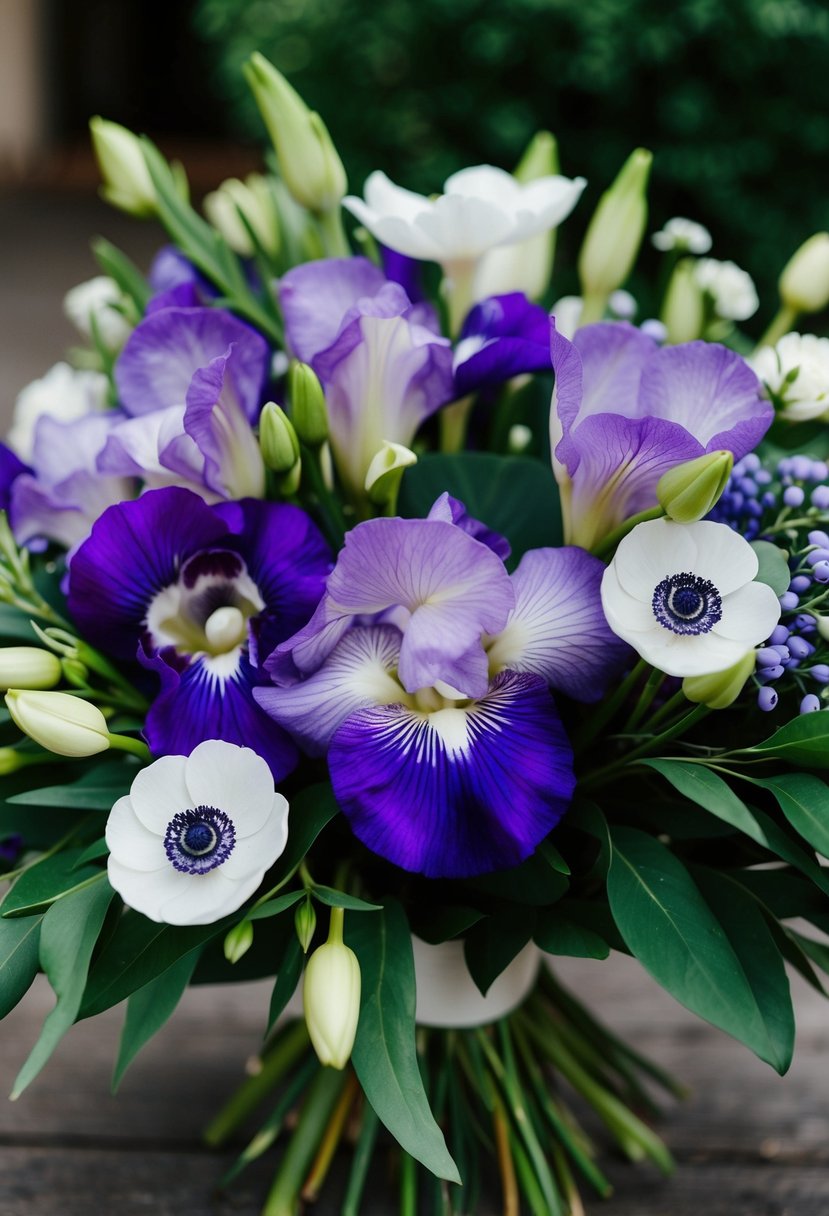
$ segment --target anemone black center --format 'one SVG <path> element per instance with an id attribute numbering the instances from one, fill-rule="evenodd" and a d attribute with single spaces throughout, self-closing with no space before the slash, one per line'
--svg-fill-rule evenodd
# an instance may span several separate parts
<path id="1" fill-rule="evenodd" d="M 165 833 L 164 846 L 169 860 L 177 871 L 189 874 L 204 874 L 220 866 L 231 854 L 235 846 L 235 828 L 229 817 L 217 808 L 203 805 L 179 812 L 169 822 Z"/>
<path id="2" fill-rule="evenodd" d="M 709 632 L 722 617 L 722 597 L 712 582 L 689 572 L 682 572 L 667 577 L 658 584 L 653 593 L 652 608 L 657 621 L 665 628 L 678 635 L 699 635 Z"/>

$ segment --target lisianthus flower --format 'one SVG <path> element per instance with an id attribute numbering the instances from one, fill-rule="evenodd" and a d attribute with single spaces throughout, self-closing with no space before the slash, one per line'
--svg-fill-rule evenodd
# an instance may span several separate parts
<path id="1" fill-rule="evenodd" d="M 259 887 L 266 872 L 284 850 L 288 832 L 288 802 L 274 787 L 271 772 L 264 760 L 250 749 L 221 740 L 202 741 L 190 754 L 165 756 L 137 772 L 129 794 L 115 802 L 106 825 L 109 882 L 128 906 L 155 921 L 177 925 L 211 924 L 239 908 Z"/>
<path id="2" fill-rule="evenodd" d="M 759 306 L 759 298 L 753 281 L 748 273 L 730 261 L 722 261 L 711 258 L 702 258 L 694 265 L 694 276 L 698 285 L 710 298 L 717 316 L 726 320 L 743 321 L 753 316 Z"/>
<path id="3" fill-rule="evenodd" d="M 654 247 L 663 252 L 674 251 L 704 254 L 710 250 L 712 243 L 711 234 L 705 227 L 697 222 L 681 217 L 675 217 L 667 220 L 662 229 L 652 235 L 651 240 Z"/>
<path id="4" fill-rule="evenodd" d="M 829 338 L 791 332 L 781 338 L 774 347 L 761 346 L 748 361 L 765 385 L 770 396 L 778 405 L 784 418 L 793 422 L 821 419 L 829 420 Z"/>
<path id="5" fill-rule="evenodd" d="M 109 384 L 106 376 L 99 372 L 75 369 L 65 362 L 58 362 L 43 377 L 30 383 L 19 393 L 15 403 L 12 424 L 7 437 L 8 444 L 22 460 L 29 461 L 33 457 L 36 427 L 41 416 L 49 416 L 61 422 L 73 421 L 90 413 L 106 410 Z"/>
<path id="6" fill-rule="evenodd" d="M 127 417 L 113 431 L 97 465 L 102 472 L 140 477 L 149 489 L 174 484 L 187 486 L 209 501 L 264 495 L 265 469 L 252 427 L 258 415 L 269 362 L 268 345 L 256 331 L 221 309 L 168 307 L 152 312 L 134 330 L 116 363 L 115 378 L 120 403 Z"/>
<path id="7" fill-rule="evenodd" d="M 699 341 L 661 349 L 650 336 L 626 323 L 598 323 L 579 329 L 571 343 L 552 327 L 552 360 L 556 378 L 551 427 L 554 471 L 561 490 L 566 541 L 590 548 L 634 514 L 656 506 L 656 485 L 664 471 L 713 450 L 728 449 L 737 460 L 755 447 L 772 421 L 773 409 L 761 396 L 759 381 L 740 355 L 722 346 Z"/>
<path id="8" fill-rule="evenodd" d="M 145 737 L 154 754 L 189 753 L 201 740 L 217 738 L 251 746 L 267 760 L 277 781 L 294 767 L 297 751 L 285 732 L 276 728 L 252 698 L 253 687 L 267 680 L 258 662 L 306 622 L 320 598 L 331 563 L 327 546 L 310 518 L 296 506 L 247 500 L 210 507 L 189 490 L 173 487 L 146 492 L 139 499 L 112 507 L 104 512 L 69 563 L 69 609 L 79 626 L 102 650 L 122 658 L 137 658 L 161 678 L 161 690 L 146 716 Z"/>
<path id="9" fill-rule="evenodd" d="M 267 664 L 278 686 L 257 688 L 256 700 L 312 754 L 326 754 L 335 793 L 357 836 L 372 850 L 405 869 L 431 876 L 466 876 L 514 866 L 533 851 L 565 812 L 574 786 L 571 750 L 549 689 L 554 687 L 586 701 L 600 697 L 627 650 L 607 627 L 598 595 L 603 563 L 576 548 L 526 553 L 512 579 L 502 563 L 503 539 L 493 535 L 444 494 L 426 520 L 379 519 L 362 524 L 349 533 L 318 610 L 308 626 L 278 648 Z"/>
<path id="10" fill-rule="evenodd" d="M 122 348 L 133 327 L 124 314 L 123 307 L 125 300 L 116 282 L 109 276 L 101 275 L 77 285 L 66 294 L 63 305 L 65 314 L 83 336 L 101 343 L 109 352 L 116 352 Z"/>
<path id="11" fill-rule="evenodd" d="M 486 289 L 475 285 L 476 272 L 481 259 L 492 249 L 519 242 L 558 226 L 573 209 L 586 183 L 583 178 L 569 179 L 559 175 L 545 176 L 524 184 L 503 170 L 484 164 L 459 171 L 446 180 L 443 194 L 434 199 L 398 187 L 382 172 L 371 173 L 364 186 L 365 201 L 348 195 L 342 203 L 383 245 L 414 258 L 438 262 L 446 275 L 453 315 L 458 329 L 467 309 L 481 298 Z"/>
<path id="12" fill-rule="evenodd" d="M 680 677 L 710 674 L 729 668 L 771 634 L 781 615 L 780 602 L 771 587 L 755 580 L 760 563 L 750 544 L 725 524 L 706 521 L 684 524 L 661 519 L 638 524 L 621 542 L 602 579 L 601 592 L 605 614 L 612 629 L 652 665 L 667 674 Z"/>

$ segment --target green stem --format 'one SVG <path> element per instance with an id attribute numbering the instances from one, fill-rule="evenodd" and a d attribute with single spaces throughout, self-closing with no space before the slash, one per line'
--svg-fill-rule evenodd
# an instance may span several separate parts
<path id="1" fill-rule="evenodd" d="M 309 1040 L 304 1021 L 300 1020 L 288 1025 L 263 1060 L 261 1070 L 245 1080 L 228 1102 L 210 1123 L 204 1133 L 204 1140 L 210 1147 L 219 1147 L 245 1120 L 250 1114 L 282 1079 L 308 1047 Z"/>
<path id="2" fill-rule="evenodd" d="M 307 1096 L 266 1200 L 261 1216 L 297 1216 L 299 1209 L 299 1194 L 309 1167 L 322 1139 L 346 1082 L 346 1073 L 326 1067 L 321 1069 L 310 1086 Z"/>
<path id="3" fill-rule="evenodd" d="M 573 744 L 577 754 L 583 752 L 621 707 L 648 667 L 646 660 L 640 659 L 629 674 L 617 688 L 583 724 L 575 734 Z"/>
<path id="4" fill-rule="evenodd" d="M 349 1176 L 346 1192 L 340 1216 L 359 1216 L 362 1197 L 372 1159 L 379 1127 L 379 1119 L 367 1099 L 363 1106 L 362 1122 Z"/>
<path id="5" fill-rule="evenodd" d="M 609 297 L 607 293 L 583 294 L 583 303 L 578 323 L 579 328 L 603 319 Z"/>
<path id="6" fill-rule="evenodd" d="M 659 506 L 641 512 L 627 519 L 607 536 L 591 548 L 591 552 L 600 558 L 604 558 L 612 553 L 620 541 L 640 523 L 665 517 L 666 513 L 663 507 Z"/>
<path id="7" fill-rule="evenodd" d="M 681 709 L 687 704 L 687 700 L 683 691 L 680 689 L 668 699 L 655 711 L 647 721 L 645 725 L 645 729 L 649 734 L 656 725 L 671 717 L 675 711 Z"/>
<path id="8" fill-rule="evenodd" d="M 624 728 L 625 733 L 633 733 L 649 708 L 659 688 L 665 677 L 664 673 L 654 668 L 650 673 L 638 700 Z"/>
<path id="9" fill-rule="evenodd" d="M 333 258 L 349 257 L 351 253 L 343 226 L 341 209 L 338 205 L 325 212 L 316 214 L 317 221 L 326 257 Z"/>
<path id="10" fill-rule="evenodd" d="M 582 790 L 605 784 L 610 777 L 614 777 L 636 760 L 651 753 L 667 742 L 684 733 L 710 712 L 707 706 L 697 705 L 693 710 L 676 723 L 660 734 L 646 741 L 622 758 L 587 776 L 580 783 Z"/>
<path id="11" fill-rule="evenodd" d="M 242 1153 L 221 1178 L 220 1183 L 221 1188 L 227 1187 L 239 1173 L 271 1147 L 278 1137 L 288 1114 L 306 1091 L 313 1077 L 320 1067 L 316 1055 L 312 1053 L 303 1062 L 287 1085 L 266 1121 L 261 1126 Z"/>
<path id="12" fill-rule="evenodd" d="M 110 748 L 114 750 L 120 750 L 131 754 L 146 762 L 150 761 L 152 757 L 149 749 L 143 741 L 125 735 L 109 734 L 108 738 Z"/>
<path id="13" fill-rule="evenodd" d="M 467 396 L 443 408 L 440 413 L 440 443 L 441 451 L 445 453 L 457 453 L 463 449 L 466 435 L 466 430 L 473 401 L 473 396 Z"/>
<path id="14" fill-rule="evenodd" d="M 325 530 L 336 552 L 341 548 L 347 527 L 346 521 L 339 502 L 327 486 L 321 467 L 319 449 L 313 449 L 303 444 L 300 447 L 303 472 L 308 475 L 312 492 L 316 498 Z"/>
<path id="15" fill-rule="evenodd" d="M 793 329 L 798 317 L 798 312 L 782 303 L 780 309 L 758 343 L 758 348 L 762 346 L 773 346 L 787 333 Z"/>
<path id="16" fill-rule="evenodd" d="M 402 1149 L 400 1155 L 400 1216 L 417 1216 L 417 1164 L 415 1159 Z"/>

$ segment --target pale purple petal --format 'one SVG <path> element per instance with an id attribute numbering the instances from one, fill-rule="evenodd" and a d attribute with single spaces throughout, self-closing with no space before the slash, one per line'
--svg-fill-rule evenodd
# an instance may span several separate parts
<path id="1" fill-rule="evenodd" d="M 287 341 L 294 355 L 309 365 L 317 355 L 331 346 L 339 334 L 346 313 L 362 298 L 374 296 L 387 281 L 382 271 L 366 258 L 355 257 L 340 259 L 321 259 L 298 266 L 287 272 L 279 282 L 279 297 L 284 319 Z"/>
<path id="2" fill-rule="evenodd" d="M 525 554 L 512 577 L 516 598 L 515 608 L 506 626 L 489 648 L 489 661 L 495 668 L 526 672 L 540 676 L 554 688 L 577 700 L 587 702 L 599 700 L 630 654 L 629 648 L 609 628 L 602 608 L 600 588 L 605 567 L 603 562 L 578 547 L 536 549 Z"/>
<path id="3" fill-rule="evenodd" d="M 226 498 L 263 497 L 265 489 L 265 469 L 260 448 L 237 393 L 234 367 L 238 360 L 237 349 L 234 345 L 226 353 L 211 360 L 209 364 L 196 370 L 187 390 L 183 426 L 203 456 L 204 482 L 210 489 Z M 161 463 L 168 466 L 179 449 L 174 447 L 169 453 L 165 447 L 160 452 Z"/>
<path id="4" fill-rule="evenodd" d="M 761 386 L 755 374 L 740 355 L 722 346 L 702 341 L 659 349 L 644 370 L 641 383 L 640 408 L 641 414 L 661 417 L 680 424 L 701 443 L 705 451 L 727 449 L 738 459 L 756 447 L 771 423 L 774 411 L 771 403 L 760 395 Z"/>
<path id="5" fill-rule="evenodd" d="M 427 519 L 431 520 L 435 519 L 454 524 L 475 539 L 486 545 L 500 558 L 505 562 L 510 555 L 511 546 L 505 537 L 487 528 L 485 524 L 469 515 L 464 504 L 445 492 L 435 502 L 429 512 Z"/>
<path id="6" fill-rule="evenodd" d="M 190 383 L 196 371 L 234 348 L 230 374 L 239 404 L 248 418 L 254 419 L 258 411 L 269 363 L 268 345 L 258 332 L 223 310 L 214 308 L 166 308 L 145 318 L 131 334 L 116 364 L 115 379 L 121 404 L 128 414 L 135 415 L 184 404 Z"/>
<path id="7" fill-rule="evenodd" d="M 334 735 L 329 752 L 329 767 L 335 795 L 358 838 L 370 849 L 401 868 L 431 877 L 469 877 L 515 866 L 532 853 L 565 813 L 575 785 L 570 746 L 545 683 L 534 676 L 504 673 L 496 678 L 483 698 L 466 709 L 451 708 L 424 715 L 397 704 L 352 712 Z"/>

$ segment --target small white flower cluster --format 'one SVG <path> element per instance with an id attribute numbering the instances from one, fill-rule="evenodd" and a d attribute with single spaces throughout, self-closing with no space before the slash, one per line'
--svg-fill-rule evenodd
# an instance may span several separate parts
<path id="1" fill-rule="evenodd" d="M 77 285 L 66 294 L 63 304 L 65 315 L 85 338 L 97 338 L 110 353 L 117 353 L 122 348 L 133 328 L 120 308 L 124 302 L 122 294 L 114 280 L 108 276 L 100 275 Z"/>
<path id="2" fill-rule="evenodd" d="M 782 337 L 774 347 L 764 346 L 758 349 L 748 361 L 760 380 L 766 385 L 770 397 L 782 406 L 781 415 L 790 422 L 800 422 L 821 419 L 829 421 L 829 338 L 791 332 Z"/>
<path id="3" fill-rule="evenodd" d="M 666 222 L 660 231 L 651 236 L 652 244 L 659 250 L 665 252 L 671 251 L 688 252 L 695 254 L 706 254 L 712 246 L 711 233 L 702 225 L 684 217 L 674 217 Z"/>
<path id="4" fill-rule="evenodd" d="M 23 461 L 32 460 L 37 421 L 44 416 L 49 416 L 61 422 L 70 422 L 96 411 L 103 411 L 107 405 L 108 381 L 105 375 L 96 371 L 75 369 L 65 362 L 58 362 L 43 377 L 30 383 L 19 393 L 14 407 L 13 422 L 6 439 L 7 444 Z"/>
<path id="5" fill-rule="evenodd" d="M 711 258 L 701 258 L 693 268 L 697 286 L 711 297 L 716 314 L 724 320 L 743 321 L 754 315 L 759 305 L 759 298 L 753 281 L 748 273 L 730 261 L 722 261 Z"/>

